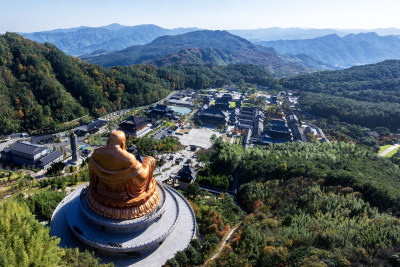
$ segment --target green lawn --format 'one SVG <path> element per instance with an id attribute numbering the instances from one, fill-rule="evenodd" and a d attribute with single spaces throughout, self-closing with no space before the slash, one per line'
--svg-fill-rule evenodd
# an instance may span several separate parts
<path id="1" fill-rule="evenodd" d="M 10 172 L 12 173 L 11 178 L 11 180 L 18 178 L 18 173 L 16 171 L 12 171 L 5 170 L 1 171 L 0 170 L 0 175 L 1 173 L 5 173 L 6 175 L 6 177 L 0 178 L 0 182 L 2 180 L 8 180 L 8 173 Z M 25 173 L 22 172 L 22 176 L 25 176 Z"/>
<path id="2" fill-rule="evenodd" d="M 393 156 L 395 154 L 396 154 L 400 147 L 397 147 L 397 148 L 393 150 L 384 156 L 385 157 L 389 158 Z"/>
<path id="3" fill-rule="evenodd" d="M 383 145 L 385 146 L 381 146 L 379 151 L 378 154 L 380 154 L 384 151 L 392 146 L 393 145 Z"/>

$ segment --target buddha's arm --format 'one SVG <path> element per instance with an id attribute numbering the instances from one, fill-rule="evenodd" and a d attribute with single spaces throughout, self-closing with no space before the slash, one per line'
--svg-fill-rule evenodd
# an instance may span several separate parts
<path id="1" fill-rule="evenodd" d="M 130 163 L 131 161 L 132 166 L 137 166 L 138 175 L 135 177 L 138 183 L 142 184 L 146 182 L 152 178 L 155 166 L 155 159 L 152 157 L 148 156 L 144 159 L 143 163 L 140 163 L 135 157 L 135 156 L 129 153 Z"/>

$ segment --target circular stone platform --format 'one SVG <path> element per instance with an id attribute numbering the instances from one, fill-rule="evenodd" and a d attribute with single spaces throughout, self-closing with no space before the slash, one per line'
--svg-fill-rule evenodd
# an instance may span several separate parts
<path id="1" fill-rule="evenodd" d="M 167 186 L 158 184 L 160 194 L 162 197 L 156 210 L 144 218 L 123 221 L 111 220 L 93 213 L 85 205 L 86 185 L 79 187 L 64 199 L 58 206 L 53 214 L 50 226 L 50 232 L 52 236 L 61 237 L 60 246 L 77 247 L 81 249 L 94 248 L 97 257 L 101 258 L 104 262 L 113 262 L 118 266 L 161 266 L 179 250 L 184 250 L 189 244 L 196 232 L 195 216 L 188 202 L 175 190 Z"/>
<path id="2" fill-rule="evenodd" d="M 87 196 L 88 190 L 84 189 L 80 195 L 80 208 L 86 218 L 93 222 L 95 225 L 99 226 L 101 230 L 108 232 L 119 233 L 127 232 L 128 233 L 137 232 L 142 230 L 146 228 L 155 221 L 159 220 L 165 212 L 165 208 L 166 194 L 164 187 L 157 183 L 156 185 L 159 193 L 159 201 L 156 207 L 149 213 L 145 216 L 133 219 L 127 220 L 116 220 L 104 217 L 96 213 L 91 209 L 87 203 Z M 68 220 L 71 221 L 70 226 L 71 228 L 73 225 L 73 218 L 68 218 Z M 68 212 L 68 214 L 76 214 L 73 212 Z"/>

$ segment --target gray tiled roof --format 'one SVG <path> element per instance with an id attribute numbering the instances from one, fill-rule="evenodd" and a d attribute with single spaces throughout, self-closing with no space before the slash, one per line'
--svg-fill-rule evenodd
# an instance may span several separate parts
<path id="1" fill-rule="evenodd" d="M 16 151 L 22 153 L 31 155 L 35 155 L 42 152 L 47 149 L 45 146 L 31 143 L 26 141 L 19 141 L 14 144 L 11 149 L 12 151 Z"/>
<path id="2" fill-rule="evenodd" d="M 39 143 L 45 141 L 51 140 L 53 139 L 53 135 L 51 134 L 49 135 L 35 136 L 31 138 L 32 143 Z"/>
<path id="3" fill-rule="evenodd" d="M 63 152 L 56 150 L 54 151 L 40 159 L 39 163 L 44 166 L 52 162 L 58 158 L 62 156 L 63 156 Z"/>

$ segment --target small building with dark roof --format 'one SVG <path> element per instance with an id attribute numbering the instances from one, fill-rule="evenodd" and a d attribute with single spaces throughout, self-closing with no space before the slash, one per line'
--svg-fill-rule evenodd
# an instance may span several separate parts
<path id="1" fill-rule="evenodd" d="M 60 150 L 56 150 L 52 152 L 43 157 L 39 160 L 37 165 L 39 168 L 47 170 L 47 169 L 51 167 L 52 164 L 59 162 L 63 160 L 63 152 L 59 151 Z"/>
<path id="2" fill-rule="evenodd" d="M 54 138 L 52 134 L 47 135 L 35 136 L 31 137 L 31 142 L 37 144 L 42 144 L 49 143 L 53 142 Z"/>
<path id="3" fill-rule="evenodd" d="M 293 138 L 296 141 L 307 142 L 307 138 L 305 134 L 304 133 L 303 129 L 299 126 L 294 126 L 293 128 L 292 126 Z"/>
<path id="4" fill-rule="evenodd" d="M 230 107 L 230 100 L 226 98 L 219 98 L 215 100 L 214 106 L 217 108 L 219 108 L 223 110 L 228 110 Z"/>
<path id="5" fill-rule="evenodd" d="M 273 119 L 269 121 L 268 120 L 267 125 L 274 126 L 287 127 L 287 125 L 285 121 L 283 120 Z"/>
<path id="6" fill-rule="evenodd" d="M 263 132 L 264 130 L 264 126 L 263 119 L 259 117 L 255 119 L 253 123 L 252 138 L 259 138 Z"/>
<path id="7" fill-rule="evenodd" d="M 179 185 L 180 189 L 185 190 L 187 190 L 188 186 L 196 180 L 197 172 L 194 167 L 192 167 L 187 164 L 185 164 L 179 171 L 175 178 L 179 181 Z"/>
<path id="8" fill-rule="evenodd" d="M 266 132 L 270 137 L 275 138 L 288 140 L 292 140 L 292 134 L 290 130 L 282 130 L 274 129 L 274 130 L 270 128 Z"/>
<path id="9" fill-rule="evenodd" d="M 153 118 L 165 118 L 176 119 L 180 116 L 166 105 L 161 105 L 159 104 L 154 107 L 149 109 L 148 112 L 149 112 L 149 116 Z"/>
<path id="10" fill-rule="evenodd" d="M 108 121 L 109 120 L 98 119 L 93 121 L 88 123 L 89 124 L 82 125 L 76 128 L 75 131 L 78 135 L 83 135 L 96 132 L 105 127 Z"/>
<path id="11" fill-rule="evenodd" d="M 369 131 L 364 133 L 366 134 L 366 135 L 370 137 L 373 137 L 378 138 L 380 136 L 378 132 L 374 131 Z"/>
<path id="12" fill-rule="evenodd" d="M 218 108 L 209 108 L 199 112 L 197 115 L 198 119 L 204 124 L 221 125 L 221 124 L 226 125 L 229 119 L 229 115 L 225 112 Z"/>

